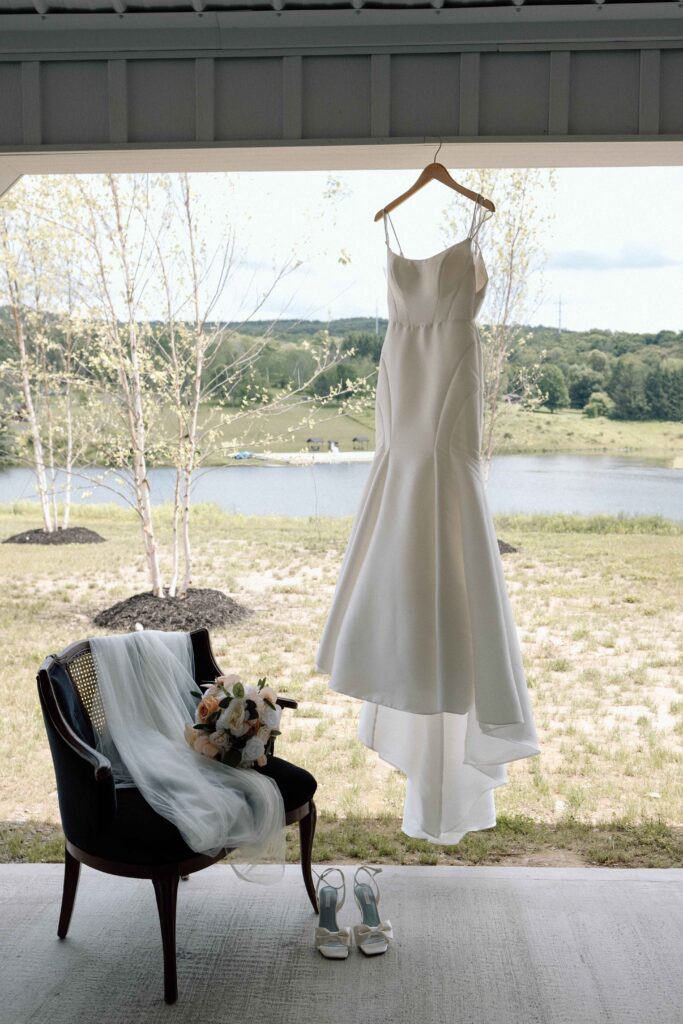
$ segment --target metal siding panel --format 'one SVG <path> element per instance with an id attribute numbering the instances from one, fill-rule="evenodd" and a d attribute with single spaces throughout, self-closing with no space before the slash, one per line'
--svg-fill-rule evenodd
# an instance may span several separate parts
<path id="1" fill-rule="evenodd" d="M 390 136 L 391 98 L 391 57 L 386 54 L 371 56 L 371 134 L 373 138 L 378 137 L 383 138 Z"/>
<path id="2" fill-rule="evenodd" d="M 459 133 L 460 81 L 460 54 L 435 54 L 431 55 L 396 55 L 391 58 L 391 110 L 390 129 L 392 137 L 439 136 L 455 136 Z"/>
<path id="3" fill-rule="evenodd" d="M 476 52 L 466 52 L 461 55 L 460 62 L 460 80 L 459 84 L 460 92 L 459 125 L 460 135 L 471 137 L 479 136 L 480 108 L 480 54 Z"/>
<path id="4" fill-rule="evenodd" d="M 21 144 L 23 136 L 22 109 L 22 84 L 21 65 L 18 63 L 0 64 L 0 145 L 14 145 Z"/>
<path id="5" fill-rule="evenodd" d="M 355 56 L 335 57 L 306 57 L 303 61 L 303 108 L 302 131 L 303 138 L 370 138 L 371 106 L 370 73 L 371 62 L 369 56 Z"/>
<path id="6" fill-rule="evenodd" d="M 107 63 L 100 61 L 63 61 L 41 63 L 41 97 L 43 142 L 47 144 L 100 143 L 109 141 L 108 105 L 107 100 Z"/>
<path id="7" fill-rule="evenodd" d="M 215 140 L 248 139 L 279 139 L 282 133 L 282 105 L 281 60 L 277 58 L 247 58 L 234 60 L 217 60 L 214 65 L 215 105 Z"/>
<path id="8" fill-rule="evenodd" d="M 214 105 L 215 92 L 214 75 L 214 61 L 210 59 L 197 59 L 195 63 L 195 137 L 197 142 L 214 140 L 214 124 L 215 120 Z"/>
<path id="9" fill-rule="evenodd" d="M 570 87 L 570 69 L 571 53 L 567 51 L 555 51 L 550 54 L 550 70 L 548 120 L 548 133 L 552 135 L 566 135 L 568 130 Z"/>
<path id="10" fill-rule="evenodd" d="M 667 50 L 661 52 L 661 92 L 660 115 L 660 133 L 665 134 L 683 133 L 683 50 Z"/>
<path id="11" fill-rule="evenodd" d="M 128 143 L 128 114 L 126 61 L 120 60 L 112 60 L 107 62 L 108 96 L 109 140 L 112 143 Z"/>
<path id="12" fill-rule="evenodd" d="M 282 134 L 285 139 L 302 139 L 302 126 L 303 108 L 302 104 L 303 76 L 301 56 L 283 57 L 281 70 L 282 78 L 281 88 L 282 98 Z"/>
<path id="13" fill-rule="evenodd" d="M 161 60 L 136 60 L 127 62 L 128 80 L 128 130 L 130 142 L 162 142 L 195 141 L 195 111 L 194 60 Z"/>
<path id="14" fill-rule="evenodd" d="M 659 105 L 660 95 L 660 50 L 642 50 L 640 56 L 639 105 L 639 134 L 658 134 L 659 130 L 660 109 Z"/>
<path id="15" fill-rule="evenodd" d="M 23 144 L 28 145 L 38 145 L 42 144 L 41 129 L 40 83 L 40 63 L 36 61 L 22 62 L 21 69 Z"/>
<path id="16" fill-rule="evenodd" d="M 550 67 L 548 54 L 526 53 L 482 53 L 480 73 L 480 104 L 479 127 L 480 135 L 543 135 L 547 133 L 549 102 L 549 81 Z"/>
<path id="17" fill-rule="evenodd" d="M 639 52 L 587 51 L 572 54 L 569 124 L 569 134 L 608 136 L 613 135 L 634 135 L 638 134 L 639 114 Z"/>

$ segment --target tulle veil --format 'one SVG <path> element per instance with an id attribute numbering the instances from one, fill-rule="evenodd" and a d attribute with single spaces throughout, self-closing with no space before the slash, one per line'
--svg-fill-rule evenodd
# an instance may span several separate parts
<path id="1" fill-rule="evenodd" d="M 251 769 L 232 767 L 198 754 L 185 742 L 184 725 L 193 723 L 196 701 L 191 692 L 198 689 L 194 676 L 194 660 L 191 641 L 188 633 L 145 630 L 121 635 L 91 638 L 90 643 L 106 725 L 102 730 L 95 726 L 96 746 L 111 762 L 116 787 L 136 786 L 154 810 L 175 825 L 191 850 L 216 856 L 225 846 L 234 850 L 229 859 L 234 871 L 246 880 L 268 884 L 280 880 L 285 868 L 285 815 L 282 796 L 274 780 Z"/>

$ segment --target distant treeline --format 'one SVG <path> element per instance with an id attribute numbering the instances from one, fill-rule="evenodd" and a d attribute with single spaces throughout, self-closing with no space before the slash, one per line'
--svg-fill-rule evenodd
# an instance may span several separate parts
<path id="1" fill-rule="evenodd" d="M 587 415 L 602 415 L 625 420 L 657 419 L 683 422 L 683 332 L 663 331 L 653 334 L 600 330 L 572 331 L 542 326 L 523 326 L 518 329 L 525 344 L 513 346 L 506 370 L 504 390 L 515 394 L 518 375 L 522 377 L 529 366 L 540 364 L 539 384 L 546 397 L 545 405 L 551 409 L 570 407 L 584 410 Z M 321 397 L 348 381 L 375 375 L 387 326 L 387 320 L 358 317 L 327 321 L 280 320 L 225 324 L 225 338 L 206 372 L 206 382 L 231 378 L 225 369 L 266 334 L 271 337 L 247 372 L 227 384 L 224 399 L 236 404 L 256 392 L 279 391 L 291 381 L 307 381 L 313 373 L 316 349 L 332 344 L 343 358 L 337 365 L 316 377 L 306 390 Z M 0 361 L 6 346 L 2 333 L 7 311 L 0 308 Z M 485 344 L 487 325 L 479 324 Z M 0 414 L 0 450 L 4 447 Z"/>
<path id="2" fill-rule="evenodd" d="M 603 415 L 626 420 L 653 419 L 683 421 L 683 332 L 633 333 L 601 330 L 579 331 L 560 330 L 543 326 L 522 326 L 518 332 L 524 339 L 524 345 L 515 345 L 506 370 L 505 391 L 516 392 L 516 381 L 521 369 L 540 363 L 539 385 L 547 398 L 545 404 L 552 409 L 570 407 L 584 410 L 587 415 Z M 314 347 L 323 337 L 332 337 L 345 355 L 343 362 L 316 380 L 312 388 L 317 394 L 325 394 L 338 383 L 370 374 L 376 369 L 388 321 L 363 318 L 348 318 L 331 321 L 279 321 L 273 339 L 254 370 L 262 387 L 282 387 L 287 379 L 298 374 L 303 378 L 312 358 L 306 346 Z M 269 325 L 264 322 L 233 326 L 240 333 L 228 346 L 243 345 L 249 337 L 261 336 Z M 485 343 L 486 325 L 479 326 Z"/>

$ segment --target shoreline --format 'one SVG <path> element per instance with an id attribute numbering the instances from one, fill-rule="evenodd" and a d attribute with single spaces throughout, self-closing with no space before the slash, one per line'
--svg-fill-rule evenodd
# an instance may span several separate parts
<path id="1" fill-rule="evenodd" d="M 254 452 L 243 458 L 229 457 L 226 461 L 207 463 L 196 472 L 203 472 L 218 469 L 261 466 L 265 468 L 283 466 L 362 464 L 373 462 L 375 450 L 358 451 L 322 452 L 296 451 L 276 452 Z M 683 452 L 648 448 L 602 446 L 586 448 L 562 449 L 544 447 L 505 449 L 495 452 L 493 458 L 519 456 L 536 457 L 540 456 L 579 457 L 604 456 L 629 457 L 660 462 L 675 470 L 683 470 Z M 0 472 L 22 469 L 31 471 L 32 466 L 19 462 L 8 462 L 0 465 Z M 175 469 L 171 463 L 156 463 L 147 465 L 150 470 Z M 119 473 L 124 471 L 114 467 L 98 467 L 102 472 Z M 73 467 L 75 472 L 92 467 Z"/>

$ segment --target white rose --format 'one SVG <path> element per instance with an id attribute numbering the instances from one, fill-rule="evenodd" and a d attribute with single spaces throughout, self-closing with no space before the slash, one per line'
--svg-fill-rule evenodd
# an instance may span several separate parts
<path id="1" fill-rule="evenodd" d="M 265 704 L 261 717 L 262 723 L 270 729 L 278 729 L 280 722 L 282 709 L 278 706 L 272 708 Z"/>
<path id="2" fill-rule="evenodd" d="M 275 692 L 272 688 L 268 686 L 264 686 L 260 693 L 263 700 L 269 700 L 272 704 L 276 704 L 277 696 Z"/>
<path id="3" fill-rule="evenodd" d="M 243 700 L 239 698 L 233 698 L 227 708 L 226 707 L 217 720 L 217 725 L 219 729 L 228 730 L 236 736 L 242 736 L 249 730 L 249 723 L 245 721 L 246 706 Z"/>
<path id="4" fill-rule="evenodd" d="M 218 677 L 216 681 L 226 689 L 231 689 L 234 684 L 241 682 L 241 677 L 237 674 L 234 673 Z"/>
<path id="5" fill-rule="evenodd" d="M 256 761 L 265 755 L 265 748 L 261 739 L 256 736 L 252 736 L 247 742 L 243 750 L 242 757 L 242 762 L 245 763 Z"/>

